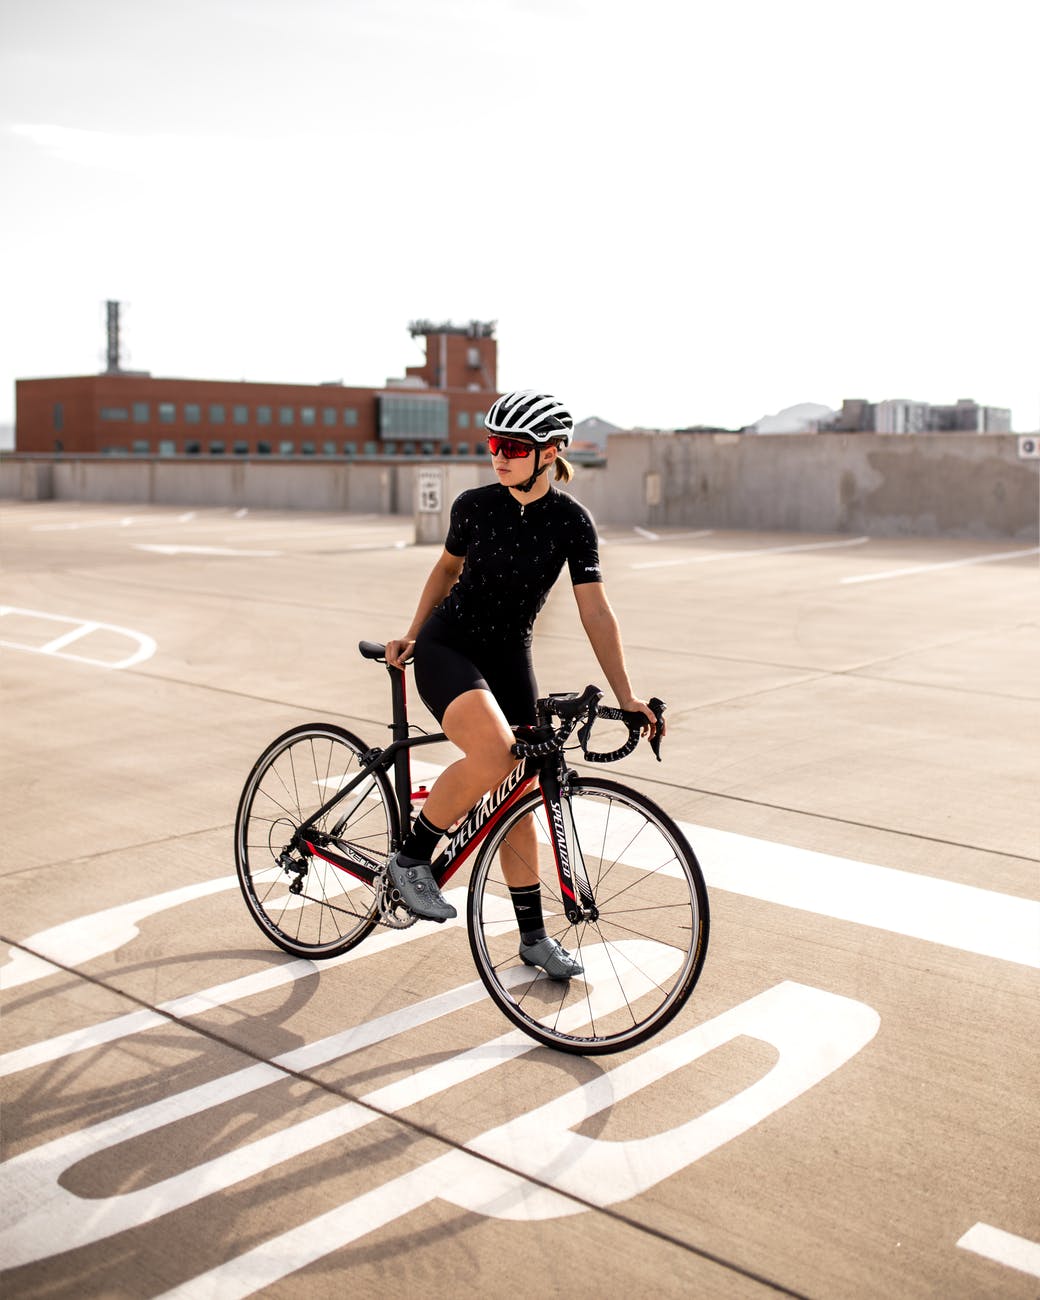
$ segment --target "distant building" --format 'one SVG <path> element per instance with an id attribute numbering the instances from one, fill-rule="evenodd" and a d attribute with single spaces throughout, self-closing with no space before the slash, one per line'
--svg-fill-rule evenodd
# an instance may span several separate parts
<path id="1" fill-rule="evenodd" d="M 973 399 L 961 398 L 952 406 L 935 405 L 907 399 L 887 399 L 875 404 L 862 399 L 845 399 L 840 410 L 831 418 L 817 421 L 816 431 L 869 432 L 902 434 L 956 432 L 1001 433 L 1011 431 L 1011 409 L 979 405 Z"/>
<path id="2" fill-rule="evenodd" d="M 474 321 L 463 325 L 417 321 L 409 325 L 411 335 L 425 339 L 426 360 L 423 365 L 407 367 L 404 379 L 388 380 L 383 388 L 352 387 L 338 382 L 315 385 L 154 377 L 146 372 L 126 372 L 116 365 L 99 375 L 18 380 L 16 384 L 16 451 L 94 453 L 113 455 L 353 455 L 358 454 L 465 455 L 484 448 L 483 421 L 497 393 L 497 346 L 494 323 Z"/>

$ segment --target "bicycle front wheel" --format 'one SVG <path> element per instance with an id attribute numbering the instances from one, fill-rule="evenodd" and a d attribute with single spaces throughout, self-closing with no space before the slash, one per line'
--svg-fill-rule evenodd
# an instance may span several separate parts
<path id="1" fill-rule="evenodd" d="M 573 924 L 567 920 L 554 861 L 546 810 L 539 790 L 527 795 L 489 836 L 474 866 L 468 897 L 468 924 L 471 947 L 478 972 L 493 999 L 512 1022 L 543 1044 L 568 1052 L 593 1055 L 617 1052 L 636 1045 L 664 1027 L 682 1008 L 696 984 L 705 958 L 708 935 L 708 899 L 703 877 L 692 848 L 674 822 L 649 799 L 611 780 L 574 777 L 562 792 L 571 863 L 582 860 L 595 897 L 596 918 Z M 520 960 L 517 925 L 499 854 L 505 845 L 514 863 L 517 855 L 527 861 L 531 834 L 518 833 L 518 825 L 529 816 L 534 820 L 537 860 L 527 862 L 541 878 L 546 930 L 583 964 L 583 975 L 559 982 Z"/>
<path id="2" fill-rule="evenodd" d="M 296 830 L 362 771 L 362 756 L 368 748 L 355 735 L 335 725 L 311 724 L 293 728 L 274 741 L 258 759 L 243 789 L 236 820 L 235 839 L 236 868 L 247 906 L 262 931 L 278 946 L 299 957 L 329 958 L 353 947 L 369 933 L 377 921 L 377 900 L 374 888 L 317 856 L 290 852 Z M 351 845 L 382 866 L 398 836 L 398 815 L 390 785 L 383 771 L 373 772 L 314 824 L 316 832 L 330 836 L 330 848 Z"/>

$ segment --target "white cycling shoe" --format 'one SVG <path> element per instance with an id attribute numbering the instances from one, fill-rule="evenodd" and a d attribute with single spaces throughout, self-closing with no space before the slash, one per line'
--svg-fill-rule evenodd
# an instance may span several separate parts
<path id="1" fill-rule="evenodd" d="M 547 936 L 530 944 L 520 941 L 519 954 L 524 964 L 542 969 L 551 979 L 563 981 L 583 973 L 583 966 L 554 938 Z"/>

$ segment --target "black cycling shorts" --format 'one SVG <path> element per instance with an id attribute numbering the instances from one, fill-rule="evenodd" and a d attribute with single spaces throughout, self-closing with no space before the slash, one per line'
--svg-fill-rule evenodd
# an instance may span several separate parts
<path id="1" fill-rule="evenodd" d="M 465 639 L 450 622 L 435 612 L 423 626 L 416 640 L 414 659 L 416 688 L 426 707 L 441 722 L 448 705 L 461 694 L 474 689 L 488 690 L 495 698 L 511 726 L 534 725 L 536 721 L 537 686 L 534 674 L 530 648 L 521 643 L 494 648 L 476 647 Z"/>

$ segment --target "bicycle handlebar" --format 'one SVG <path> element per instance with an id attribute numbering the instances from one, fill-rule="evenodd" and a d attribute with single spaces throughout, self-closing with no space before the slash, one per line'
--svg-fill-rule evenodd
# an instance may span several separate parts
<path id="1" fill-rule="evenodd" d="M 609 706 L 601 706 L 602 690 L 590 684 L 581 695 L 556 695 L 539 702 L 539 716 L 547 723 L 553 716 L 572 726 L 561 729 L 564 740 L 579 719 L 586 719 L 578 731 L 578 738 L 585 759 L 590 762 L 613 762 L 625 757 L 636 748 L 647 719 L 643 712 L 627 711 Z M 612 751 L 591 751 L 588 746 L 593 726 L 597 718 L 623 721 L 627 725 L 629 734 L 625 743 Z M 511 749 L 517 758 L 546 756 L 560 749 L 561 737 L 555 736 L 550 739 L 534 741 L 517 741 Z M 650 741 L 652 751 L 659 763 L 665 704 L 655 697 L 647 701 L 657 723 Z"/>

